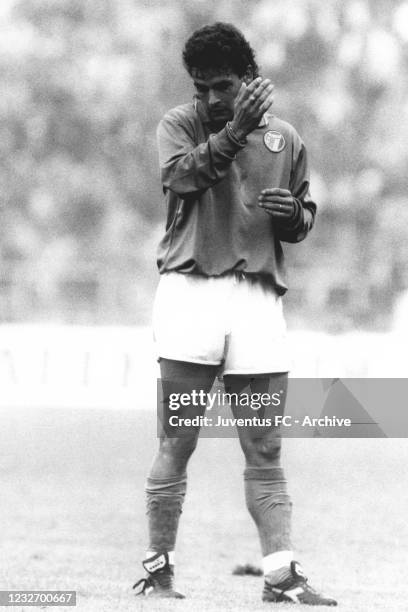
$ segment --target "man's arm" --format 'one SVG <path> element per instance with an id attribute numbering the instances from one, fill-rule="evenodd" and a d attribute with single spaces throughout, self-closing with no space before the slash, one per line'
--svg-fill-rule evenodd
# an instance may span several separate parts
<path id="1" fill-rule="evenodd" d="M 237 152 L 245 146 L 231 139 L 226 128 L 215 134 L 211 134 L 206 142 L 197 145 L 194 141 L 191 127 L 180 118 L 169 114 L 159 124 L 157 133 L 162 184 L 164 189 L 170 189 L 181 197 L 207 189 L 225 177 Z"/>
<path id="2" fill-rule="evenodd" d="M 274 217 L 276 233 L 279 240 L 292 243 L 300 242 L 306 237 L 313 226 L 316 212 L 316 205 L 311 197 L 309 189 L 309 173 L 306 150 L 302 142 L 293 168 L 290 181 L 289 190 L 274 188 L 263 190 L 259 198 L 261 206 Z"/>
<path id="3" fill-rule="evenodd" d="M 246 137 L 258 124 L 265 111 L 269 109 L 273 101 L 273 86 L 269 79 L 262 80 L 259 76 L 247 86 L 243 83 L 235 101 L 234 114 L 232 122 L 215 134 L 211 134 L 206 142 L 198 144 L 194 139 L 193 126 L 181 115 L 176 112 L 170 113 L 160 122 L 157 135 L 158 139 L 160 165 L 163 188 L 172 190 L 181 197 L 208 189 L 225 177 L 236 155 L 246 144 Z"/>

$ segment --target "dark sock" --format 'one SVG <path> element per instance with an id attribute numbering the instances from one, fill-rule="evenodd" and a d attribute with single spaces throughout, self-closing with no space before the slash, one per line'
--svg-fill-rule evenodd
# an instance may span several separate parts
<path id="1" fill-rule="evenodd" d="M 147 511 L 149 522 L 149 550 L 160 552 L 169 552 L 175 549 L 176 538 L 179 520 L 186 491 L 187 481 L 187 477 L 184 473 L 183 475 L 169 478 L 148 478 L 146 483 Z"/>
<path id="2" fill-rule="evenodd" d="M 258 529 L 263 557 L 280 550 L 292 550 L 290 537 L 291 525 L 291 502 L 287 492 L 286 481 L 282 467 L 265 468 L 249 467 L 244 471 L 246 502 L 248 509 Z"/>

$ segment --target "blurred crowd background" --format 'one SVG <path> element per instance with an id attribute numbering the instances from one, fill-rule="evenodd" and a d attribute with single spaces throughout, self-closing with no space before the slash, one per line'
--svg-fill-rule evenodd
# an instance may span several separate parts
<path id="1" fill-rule="evenodd" d="M 153 294 L 157 283 L 156 246 L 163 232 L 165 213 L 159 179 L 155 132 L 158 121 L 167 109 L 190 100 L 194 90 L 180 60 L 182 45 L 194 29 L 217 20 L 230 21 L 242 29 L 256 49 L 262 73 L 274 80 L 276 92 L 275 114 L 295 125 L 307 144 L 312 165 L 312 192 L 320 208 L 313 233 L 301 245 L 286 245 L 290 283 L 285 305 L 291 326 L 338 332 L 356 329 L 385 330 L 390 326 L 395 305 L 408 286 L 408 1 L 392 0 L 152 0 L 0 0 L 0 215 L 0 321 L 5 322 L 47 322 L 91 324 L 149 324 Z"/>

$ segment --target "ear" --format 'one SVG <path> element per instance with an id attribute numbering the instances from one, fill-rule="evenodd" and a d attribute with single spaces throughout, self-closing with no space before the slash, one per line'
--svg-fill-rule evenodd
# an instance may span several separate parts
<path id="1" fill-rule="evenodd" d="M 252 69 L 250 65 L 248 65 L 244 74 L 242 78 L 243 82 L 247 85 L 249 85 L 249 83 L 251 83 L 254 78 L 253 70 Z"/>

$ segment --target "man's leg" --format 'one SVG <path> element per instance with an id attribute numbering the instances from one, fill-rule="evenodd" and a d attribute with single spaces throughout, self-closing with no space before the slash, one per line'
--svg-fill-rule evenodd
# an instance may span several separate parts
<path id="1" fill-rule="evenodd" d="M 289 566 L 293 557 L 290 537 L 291 525 L 291 502 L 287 492 L 286 482 L 280 460 L 281 454 L 281 438 L 277 427 L 238 427 L 239 440 L 245 456 L 246 465 L 244 474 L 246 503 L 249 511 L 257 527 L 263 556 L 265 573 L 279 571 L 282 567 Z M 225 376 L 226 391 L 233 393 L 267 393 L 270 397 L 276 393 L 281 399 L 279 406 L 270 405 L 256 410 L 246 406 L 232 405 L 234 418 L 273 418 L 283 414 L 287 385 L 287 373 L 269 374 L 249 378 L 245 376 Z"/>
<path id="2" fill-rule="evenodd" d="M 178 397 L 182 393 L 191 395 L 193 391 L 208 393 L 212 387 L 218 367 L 170 360 L 161 358 L 160 362 L 163 405 L 158 409 L 162 422 L 162 432 L 157 453 L 154 459 L 146 484 L 147 508 L 149 532 L 149 546 L 143 566 L 151 576 L 149 585 L 159 596 L 170 597 L 180 596 L 172 587 L 175 546 L 179 520 L 186 491 L 187 481 L 186 469 L 188 461 L 196 446 L 200 428 L 192 426 L 175 429 L 168 426 L 169 416 L 176 415 L 183 418 L 190 418 L 203 415 L 205 410 L 205 404 L 181 406 L 176 412 L 170 409 L 170 398 Z"/>
<path id="3" fill-rule="evenodd" d="M 286 481 L 280 460 L 281 456 L 281 439 L 278 427 L 262 426 L 238 427 L 240 443 L 245 456 L 246 464 L 244 475 L 246 501 L 248 509 L 258 529 L 263 557 L 265 581 L 263 596 L 263 601 L 301 603 L 309 605 L 337 605 L 335 600 L 322 596 L 309 586 L 300 566 L 294 559 L 291 541 L 291 501 L 288 495 Z M 259 375 L 253 377 L 232 375 L 224 377 L 226 390 L 231 393 L 268 394 L 270 398 L 276 393 L 281 399 L 278 406 L 271 405 L 256 411 L 247 406 L 231 405 L 235 418 L 273 418 L 284 413 L 287 384 L 287 373 Z"/>

